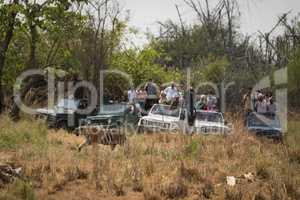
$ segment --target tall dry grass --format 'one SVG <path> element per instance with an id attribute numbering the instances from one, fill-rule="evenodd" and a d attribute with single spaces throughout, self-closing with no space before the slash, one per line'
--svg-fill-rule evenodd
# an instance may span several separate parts
<path id="1" fill-rule="evenodd" d="M 28 119 L 15 124 L 3 115 L 0 119 L 0 162 L 9 162 L 22 167 L 24 180 L 2 187 L 0 198 L 5 199 L 125 199 L 144 199 L 148 200 L 165 199 L 226 199 L 230 200 L 239 199 L 271 199 L 300 199 L 300 173 L 299 144 L 300 140 L 298 132 L 300 125 L 296 120 L 291 120 L 289 131 L 283 145 L 264 139 L 258 139 L 244 131 L 241 120 L 234 120 L 234 134 L 230 136 L 192 136 L 159 134 L 131 136 L 123 147 L 118 146 L 113 152 L 109 147 L 93 145 L 78 152 L 76 147 L 84 139 L 67 133 L 61 130 L 57 132 L 47 130 L 43 123 Z M 226 183 L 226 176 L 236 176 L 238 185 L 230 188 Z M 254 174 L 254 180 L 248 180 L 242 177 L 246 173 Z"/>

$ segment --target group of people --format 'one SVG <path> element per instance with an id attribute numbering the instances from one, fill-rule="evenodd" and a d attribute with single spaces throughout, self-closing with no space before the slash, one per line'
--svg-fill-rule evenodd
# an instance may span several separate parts
<path id="1" fill-rule="evenodd" d="M 211 92 L 207 95 L 201 95 L 197 97 L 197 100 L 195 104 L 195 109 L 198 110 L 207 110 L 211 111 L 213 110 L 217 110 L 217 106 L 218 102 L 217 97 Z"/>
<path id="2" fill-rule="evenodd" d="M 164 104 L 170 104 L 168 105 L 174 104 L 174 102 L 180 103 L 179 102 L 180 97 L 180 93 L 179 91 L 175 85 L 175 83 L 171 83 L 171 85 L 165 88 L 161 87 L 160 88 L 154 83 L 152 79 L 150 79 L 143 89 L 135 90 L 135 88 L 131 87 L 127 94 L 129 103 L 138 103 L 146 109 L 144 110 L 149 110 L 152 106 L 153 105 L 157 103 Z"/>
<path id="3" fill-rule="evenodd" d="M 217 97 L 211 92 L 207 95 L 195 96 L 193 88 L 191 88 L 183 93 L 181 89 L 176 86 L 175 83 L 171 83 L 169 86 L 165 87 L 163 86 L 159 87 L 155 84 L 154 84 L 152 79 L 150 79 L 143 89 L 136 90 L 132 87 L 128 92 L 128 99 L 129 103 L 137 103 L 143 107 L 148 110 L 156 103 L 170 105 L 176 109 L 179 105 L 183 105 L 184 103 L 193 110 L 217 110 L 217 106 L 218 102 Z"/>
<path id="4" fill-rule="evenodd" d="M 256 90 L 253 94 L 252 89 L 253 88 L 248 88 L 248 89 L 247 93 L 243 96 L 244 109 L 246 113 L 254 112 L 261 113 L 271 113 L 275 114 L 276 110 L 276 106 L 274 102 L 274 98 L 273 97 L 272 92 L 264 92 L 261 90 Z"/>
<path id="5" fill-rule="evenodd" d="M 179 105 L 183 100 L 184 96 L 179 90 L 176 86 L 175 83 L 171 83 L 170 86 L 164 87 L 158 87 L 151 78 L 143 89 L 136 90 L 132 86 L 127 94 L 129 103 L 138 103 L 148 111 L 153 105 L 158 103 L 161 104 L 173 105 L 175 107 Z M 257 90 L 254 92 L 252 92 L 252 88 L 248 88 L 246 93 L 243 97 L 244 112 L 249 113 L 253 112 L 262 113 L 276 113 L 276 106 L 274 102 L 273 96 L 271 92 L 264 92 L 261 90 Z M 211 92 L 207 95 L 196 96 L 196 101 L 194 105 L 195 110 L 217 110 L 218 105 L 218 101 L 217 97 Z"/>

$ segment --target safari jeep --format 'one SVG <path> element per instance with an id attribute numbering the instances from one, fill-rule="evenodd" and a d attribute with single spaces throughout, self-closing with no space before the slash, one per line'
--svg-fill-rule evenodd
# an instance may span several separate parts
<path id="1" fill-rule="evenodd" d="M 122 104 L 113 104 L 109 105 L 102 106 L 98 113 L 94 116 L 90 116 L 80 121 L 80 125 L 75 131 L 75 135 L 81 135 L 85 137 L 85 141 L 78 147 L 80 151 L 84 146 L 93 144 L 93 143 L 105 145 L 110 145 L 113 150 L 116 145 L 123 145 L 126 140 L 126 134 L 132 130 L 134 132 L 138 121 L 140 116 L 140 111 L 136 107 L 132 105 Z"/>
<path id="2" fill-rule="evenodd" d="M 255 134 L 257 136 L 261 136 L 274 139 L 280 141 L 282 141 L 283 136 L 283 132 L 279 118 L 276 114 L 268 113 L 263 113 L 265 114 L 260 113 L 252 112 L 254 113 L 250 113 L 246 119 L 246 127 L 249 133 Z"/>
<path id="3" fill-rule="evenodd" d="M 81 120 L 78 129 L 81 130 L 87 127 L 98 127 L 110 129 L 123 127 L 129 128 L 133 127 L 132 128 L 136 127 L 137 124 L 140 117 L 140 113 L 133 105 L 121 104 L 112 104 L 108 105 L 105 105 L 100 109 L 96 115 L 87 117 L 87 118 Z"/>
<path id="4" fill-rule="evenodd" d="M 61 99 L 52 109 L 44 108 L 36 109 L 36 116 L 41 118 L 45 118 L 47 122 L 49 128 L 58 128 L 56 129 L 62 128 L 68 130 L 74 130 L 79 125 L 79 121 L 87 116 L 86 114 L 79 114 L 76 110 L 84 108 L 85 104 L 85 100 L 76 100 L 71 98 L 67 98 L 65 99 Z"/>
<path id="5" fill-rule="evenodd" d="M 159 104 L 155 104 L 150 110 L 147 116 L 142 117 L 139 121 L 138 126 L 138 133 L 152 131 L 150 132 L 160 131 L 177 132 L 182 129 L 183 126 L 184 128 L 184 123 L 185 115 L 184 111 L 182 108 L 178 108 L 172 109 L 170 105 Z"/>
<path id="6" fill-rule="evenodd" d="M 195 114 L 194 129 L 193 133 L 197 134 L 201 134 L 210 135 L 210 134 L 215 135 L 230 134 L 231 130 L 231 129 L 227 124 L 222 113 L 214 111 L 197 110 Z"/>

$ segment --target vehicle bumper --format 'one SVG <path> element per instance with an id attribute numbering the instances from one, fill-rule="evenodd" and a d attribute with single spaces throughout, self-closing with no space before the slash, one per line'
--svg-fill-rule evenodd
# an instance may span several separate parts
<path id="1" fill-rule="evenodd" d="M 174 129 L 162 127 L 153 126 L 143 125 L 139 125 L 138 128 L 138 132 L 164 132 L 175 133 L 179 131 L 178 129 Z"/>
<path id="2" fill-rule="evenodd" d="M 259 137 L 264 137 L 272 139 L 282 139 L 283 135 L 282 133 L 276 133 L 262 132 L 250 131 L 250 133 L 254 134 Z"/>
<path id="3" fill-rule="evenodd" d="M 229 135 L 231 134 L 231 130 L 223 128 L 218 128 L 218 129 L 207 127 L 200 127 L 198 128 L 199 127 L 195 128 L 194 129 L 193 133 L 195 134 L 210 135 Z"/>

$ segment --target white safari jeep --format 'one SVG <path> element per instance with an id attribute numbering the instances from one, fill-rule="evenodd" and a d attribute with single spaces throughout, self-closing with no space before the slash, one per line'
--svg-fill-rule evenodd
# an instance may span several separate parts
<path id="1" fill-rule="evenodd" d="M 215 135 L 230 134 L 231 130 L 230 125 L 227 125 L 227 122 L 225 122 L 223 114 L 220 112 L 213 111 L 197 110 L 195 116 L 194 126 L 194 130 L 193 133 L 200 134 L 211 134 Z"/>
<path id="2" fill-rule="evenodd" d="M 184 120 L 185 116 L 184 110 L 181 108 L 172 109 L 170 105 L 159 104 L 155 104 L 151 109 L 148 115 L 143 117 L 139 120 L 138 127 L 138 132 L 151 131 L 163 131 L 176 132 L 180 130 L 184 124 Z"/>

